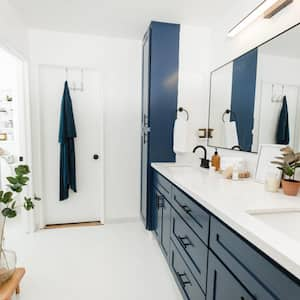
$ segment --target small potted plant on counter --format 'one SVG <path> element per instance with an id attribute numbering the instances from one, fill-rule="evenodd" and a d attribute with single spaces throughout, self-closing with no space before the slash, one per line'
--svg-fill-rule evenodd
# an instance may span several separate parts
<path id="1" fill-rule="evenodd" d="M 272 161 L 273 164 L 276 164 L 278 169 L 282 170 L 283 175 L 282 182 L 282 186 L 283 190 L 286 195 L 295 196 L 298 194 L 300 183 L 299 181 L 295 180 L 295 177 L 296 169 L 300 167 L 300 153 L 295 153 L 293 149 L 288 146 L 281 149 L 282 155 L 283 156 L 276 157 L 277 161 Z"/>

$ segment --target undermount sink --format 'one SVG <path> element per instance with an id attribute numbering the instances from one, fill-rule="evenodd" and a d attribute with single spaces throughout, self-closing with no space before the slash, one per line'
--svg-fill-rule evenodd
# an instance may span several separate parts
<path id="1" fill-rule="evenodd" d="M 186 165 L 178 165 L 174 164 L 166 167 L 168 171 L 169 172 L 174 176 L 186 177 L 196 176 L 196 175 L 199 171 L 201 172 L 200 168 L 198 169 L 192 166 Z"/>
<path id="2" fill-rule="evenodd" d="M 187 172 L 187 171 L 189 172 L 194 169 L 192 168 L 194 167 L 187 165 L 181 165 L 177 164 L 179 165 L 173 164 L 175 165 L 168 165 L 166 168 L 170 171 L 176 171 L 174 172 L 180 171 Z"/>
<path id="3" fill-rule="evenodd" d="M 300 210 L 294 210 L 278 210 L 248 212 L 248 214 L 252 216 L 276 230 L 282 233 L 299 242 L 300 242 Z"/>

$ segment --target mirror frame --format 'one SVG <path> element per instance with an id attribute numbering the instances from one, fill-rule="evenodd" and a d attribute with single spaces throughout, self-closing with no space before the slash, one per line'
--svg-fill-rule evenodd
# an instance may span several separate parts
<path id="1" fill-rule="evenodd" d="M 212 92 L 212 79 L 213 73 L 219 70 L 227 65 L 231 63 L 257 48 L 258 49 L 264 45 L 270 42 L 275 39 L 300 25 L 300 21 L 294 25 L 282 31 L 269 39 L 250 49 L 244 52 L 240 55 L 227 62 L 220 66 L 214 69 L 210 72 L 210 80 L 209 97 L 208 118 L 208 129 L 210 128 L 210 124 L 211 106 L 212 98 L 211 100 Z M 207 137 L 207 147 L 222 149 L 232 151 L 237 151 L 245 153 L 255 154 L 259 153 L 257 152 L 259 151 L 251 152 L 240 150 L 235 150 L 220 146 L 214 146 L 209 144 L 210 139 L 211 138 Z"/>

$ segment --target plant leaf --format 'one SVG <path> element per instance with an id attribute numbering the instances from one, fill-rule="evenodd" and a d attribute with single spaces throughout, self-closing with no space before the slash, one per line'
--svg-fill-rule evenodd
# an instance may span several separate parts
<path id="1" fill-rule="evenodd" d="M 4 208 L 2 211 L 2 215 L 5 217 L 12 218 L 16 217 L 17 214 L 15 210 L 10 208 Z"/>
<path id="2" fill-rule="evenodd" d="M 9 187 L 10 187 L 12 191 L 19 193 L 22 192 L 22 186 L 20 184 L 16 184 L 14 185 L 9 185 Z"/>
<path id="3" fill-rule="evenodd" d="M 13 177 L 7 177 L 8 182 L 12 184 L 17 184 L 18 182 L 17 178 Z"/>
<path id="4" fill-rule="evenodd" d="M 34 196 L 34 200 L 37 201 L 41 201 L 42 199 L 40 197 Z"/>
<path id="5" fill-rule="evenodd" d="M 17 178 L 17 182 L 22 185 L 26 185 L 29 180 L 29 177 L 23 176 L 18 176 Z"/>
<path id="6" fill-rule="evenodd" d="M 8 192 L 4 193 L 4 194 L 2 198 L 2 202 L 5 204 L 7 204 L 13 201 L 13 197 L 12 199 L 13 193 L 11 192 Z"/>
<path id="7" fill-rule="evenodd" d="M 24 208 L 28 211 L 29 211 L 33 209 L 34 209 L 35 205 L 34 207 L 34 203 L 33 203 L 31 198 L 28 198 L 24 197 L 25 202 L 24 203 Z"/>
<path id="8" fill-rule="evenodd" d="M 15 173 L 19 176 L 25 175 L 30 173 L 30 169 L 29 169 L 28 165 L 19 165 L 19 166 L 15 168 Z"/>

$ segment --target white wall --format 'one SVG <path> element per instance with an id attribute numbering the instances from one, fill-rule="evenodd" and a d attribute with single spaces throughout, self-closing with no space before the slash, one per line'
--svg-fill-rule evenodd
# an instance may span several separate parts
<path id="1" fill-rule="evenodd" d="M 22 21 L 16 10 L 10 5 L 8 0 L 0 0 L 0 47 L 4 47 L 7 48 L 13 52 L 16 52 L 26 58 L 28 55 L 28 40 L 27 31 L 26 27 Z"/>
<path id="2" fill-rule="evenodd" d="M 256 21 L 239 34 L 233 38 L 228 38 L 227 34 L 230 28 L 237 23 L 258 4 L 261 0 L 245 0 L 238 7 L 227 13 L 223 19 L 221 19 L 214 29 L 213 34 L 213 45 L 212 52 L 213 54 L 212 67 L 217 67 L 235 58 L 257 46 L 292 26 L 300 22 L 300 1 L 295 1 L 271 19 L 265 19 L 261 18 Z"/>
<path id="3" fill-rule="evenodd" d="M 190 50 L 186 47 L 186 52 L 190 51 L 192 56 L 190 60 L 194 59 L 199 68 L 197 72 L 190 72 L 191 76 L 199 78 L 202 74 L 202 65 L 198 64 L 200 58 L 204 68 L 207 68 L 206 61 L 210 61 L 210 71 L 224 64 L 246 52 L 270 38 L 287 29 L 300 21 L 300 1 L 295 1 L 281 12 L 270 20 L 259 19 L 234 38 L 228 38 L 227 33 L 232 26 L 236 24 L 260 2 L 259 0 L 246 0 L 241 3 L 227 12 L 224 18 L 219 20 L 212 32 L 212 42 L 210 47 L 204 42 L 202 42 L 202 36 L 200 32 L 193 37 L 196 47 L 209 48 L 195 53 L 194 49 Z M 208 86 L 203 86 L 204 90 L 198 91 L 194 98 L 199 101 L 189 106 L 192 113 L 198 112 L 200 107 L 206 108 L 209 100 L 209 96 L 203 97 L 203 95 L 208 95 Z M 254 172 L 257 156 L 256 154 L 244 153 L 241 155 L 249 161 L 251 171 Z M 220 150 L 221 155 L 227 155 L 229 156 L 236 155 L 236 152 L 225 150 Z M 208 114 L 206 114 L 205 119 L 199 118 L 198 127 L 207 122 Z M 180 101 L 181 105 L 184 106 L 186 101 L 189 105 L 189 99 L 185 98 Z M 189 75 L 187 71 L 185 74 L 187 81 Z M 194 47 L 192 42 L 189 47 Z M 207 72 L 207 77 L 209 77 L 209 72 Z M 211 154 L 213 149 L 210 149 Z"/>
<path id="4" fill-rule="evenodd" d="M 222 120 L 223 115 L 226 110 L 231 108 L 232 86 L 233 62 L 225 66 L 213 74 L 211 78 L 211 82 L 212 88 L 210 97 L 211 101 L 210 106 L 210 120 L 209 127 L 214 129 L 212 136 L 210 140 L 210 145 L 220 146 L 221 145 L 227 145 L 224 132 L 224 124 Z M 225 114 L 224 118 L 225 122 L 230 120 L 230 114 Z M 234 143 L 230 147 L 234 146 L 238 143 Z"/>
<path id="5" fill-rule="evenodd" d="M 210 71 L 210 59 L 209 61 L 211 46 L 211 33 L 210 29 L 206 28 L 190 26 L 182 24 L 180 31 L 179 69 L 178 105 L 178 107 L 183 107 L 188 111 L 190 116 L 189 125 L 188 148 L 192 151 L 193 147 L 199 144 L 205 144 L 207 139 L 200 139 L 198 136 L 198 128 L 207 128 L 208 118 L 207 120 L 209 91 Z M 177 161 L 185 160 L 185 158 L 181 155 L 177 155 Z"/>
<path id="6" fill-rule="evenodd" d="M 140 123 L 141 101 L 141 41 L 111 38 L 97 36 L 74 34 L 37 30 L 30 30 L 29 34 L 31 65 L 32 70 L 31 79 L 31 86 L 34 93 L 32 101 L 32 106 L 34 138 L 35 173 L 40 163 L 39 150 L 39 119 L 38 78 L 37 69 L 39 64 L 75 66 L 80 66 L 99 69 L 103 79 L 101 88 L 104 96 L 105 142 L 105 213 L 106 221 L 112 221 L 118 219 L 135 218 L 139 216 L 140 182 Z"/>

